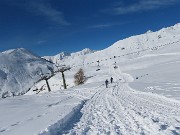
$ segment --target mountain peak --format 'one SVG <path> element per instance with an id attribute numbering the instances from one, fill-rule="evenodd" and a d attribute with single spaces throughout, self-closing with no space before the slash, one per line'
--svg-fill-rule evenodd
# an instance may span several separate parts
<path id="1" fill-rule="evenodd" d="M 86 48 L 82 50 L 74 53 L 71 53 L 71 56 L 77 56 L 89 54 L 95 52 L 91 50 L 92 49 Z"/>
<path id="2" fill-rule="evenodd" d="M 42 57 L 45 58 L 45 59 L 54 63 L 57 63 L 67 57 L 75 57 L 84 55 L 94 53 L 92 52 L 96 52 L 88 48 L 86 48 L 82 50 L 77 52 L 70 53 L 66 52 L 62 52 L 54 56 L 46 56 Z"/>
<path id="3" fill-rule="evenodd" d="M 154 32 L 152 30 L 148 30 L 146 33 L 146 34 Z"/>

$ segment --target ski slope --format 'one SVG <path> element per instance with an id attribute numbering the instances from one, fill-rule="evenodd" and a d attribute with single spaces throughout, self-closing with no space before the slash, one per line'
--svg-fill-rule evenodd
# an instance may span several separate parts
<path id="1" fill-rule="evenodd" d="M 31 93 L 28 95 L 3 99 L 0 104 L 4 108 L 0 112 L 1 117 L 0 132 L 3 135 L 20 135 L 25 133 L 28 135 L 36 134 L 47 135 L 70 134 L 88 134 L 92 135 L 97 134 L 111 134 L 116 135 L 146 134 L 144 135 L 152 134 L 163 135 L 180 134 L 180 101 L 168 98 L 152 93 L 147 93 L 138 91 L 129 87 L 129 83 L 132 83 L 132 76 L 126 73 L 121 72 L 119 69 L 109 71 L 106 75 L 92 77 L 87 84 L 80 86 L 69 88 L 70 89 L 60 91 L 55 89 L 50 93 L 44 92 L 41 94 L 35 95 Z M 104 82 L 102 80 L 113 75 L 114 80 L 113 84 L 110 84 L 108 88 L 105 88 Z M 100 81 L 97 82 L 93 79 L 95 78 Z M 99 72 L 104 72 L 103 70 Z"/>
<path id="2" fill-rule="evenodd" d="M 140 92 L 134 90 L 128 86 L 128 81 L 132 81 L 126 76 L 121 76 L 121 78 L 125 78 L 126 82 L 123 80 L 114 83 L 110 85 L 107 89 L 103 88 L 98 91 L 85 105 L 82 110 L 83 115 L 81 119 L 77 124 L 68 134 L 76 134 L 81 135 L 85 134 L 89 135 L 100 134 L 110 134 L 117 135 L 121 134 L 124 135 L 145 134 L 149 135 L 150 134 L 157 135 L 164 134 L 162 135 L 169 134 L 176 134 L 174 135 L 180 134 L 180 102 L 156 95 L 156 94 Z"/>

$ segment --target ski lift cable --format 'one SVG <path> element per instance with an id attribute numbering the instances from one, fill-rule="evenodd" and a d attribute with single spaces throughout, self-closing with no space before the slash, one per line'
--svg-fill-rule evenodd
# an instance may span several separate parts
<path id="1" fill-rule="evenodd" d="M 130 53 L 125 54 L 118 56 L 113 56 L 115 57 L 119 57 L 127 55 L 134 54 L 145 51 L 149 50 L 153 48 L 154 48 L 153 46 L 152 48 L 148 48 L 138 51 Z M 176 43 L 180 41 L 180 38 L 177 42 L 176 40 Z M 155 47 L 157 47 L 161 47 L 162 45 L 158 46 Z M 169 44 L 164 44 L 167 45 Z M 103 61 L 104 61 L 104 60 L 100 60 Z M 108 59 L 104 59 L 106 60 Z M 111 58 L 110 57 L 110 59 L 111 59 Z"/>
<path id="2" fill-rule="evenodd" d="M 142 52 L 150 50 L 154 50 L 155 47 L 157 49 L 162 47 L 163 46 L 170 45 L 171 44 L 178 43 L 180 40 L 179 38 L 177 41 L 174 41 L 166 44 L 162 44 L 158 46 L 150 48 L 149 47 L 141 50 L 136 51 L 131 53 L 127 53 L 122 55 L 112 57 L 114 58 L 114 59 L 118 57 L 126 56 L 127 55 L 131 55 Z M 110 58 L 102 59 L 97 61 L 107 61 L 108 59 L 112 60 L 111 56 Z M 88 62 L 87 64 L 83 64 L 85 65 L 88 65 L 96 63 L 93 61 L 94 62 Z M 83 65 L 77 65 L 78 66 L 73 66 L 71 67 L 76 67 L 81 66 Z"/>

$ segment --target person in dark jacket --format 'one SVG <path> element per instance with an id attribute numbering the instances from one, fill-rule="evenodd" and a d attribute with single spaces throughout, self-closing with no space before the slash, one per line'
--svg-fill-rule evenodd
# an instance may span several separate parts
<path id="1" fill-rule="evenodd" d="M 113 78 L 111 76 L 110 80 L 112 84 L 113 82 Z"/>
<path id="2" fill-rule="evenodd" d="M 106 87 L 107 89 L 108 87 L 108 83 L 110 82 L 106 79 L 105 83 Z"/>

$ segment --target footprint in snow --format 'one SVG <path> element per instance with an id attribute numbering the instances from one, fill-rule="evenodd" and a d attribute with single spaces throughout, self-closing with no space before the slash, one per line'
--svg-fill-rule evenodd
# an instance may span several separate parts
<path id="1" fill-rule="evenodd" d="M 45 113 L 43 114 L 37 115 L 37 117 L 41 117 L 48 114 L 49 113 Z"/>
<path id="2" fill-rule="evenodd" d="M 152 118 L 152 121 L 155 123 L 159 122 L 159 119 L 157 118 Z"/>
<path id="3" fill-rule="evenodd" d="M 20 122 L 18 122 L 16 123 L 11 125 L 12 127 L 20 124 Z"/>
<path id="4" fill-rule="evenodd" d="M 30 121 L 34 119 L 33 118 L 30 118 L 26 121 Z"/>
<path id="5" fill-rule="evenodd" d="M 6 131 L 6 129 L 0 129 L 1 134 L 2 132 Z"/>
<path id="6" fill-rule="evenodd" d="M 180 129 L 180 127 L 175 127 L 176 129 Z"/>
<path id="7" fill-rule="evenodd" d="M 168 125 L 162 125 L 160 126 L 161 130 L 166 130 L 168 127 Z"/>
<path id="8" fill-rule="evenodd" d="M 36 117 L 41 117 L 43 115 L 39 115 Z"/>
<path id="9" fill-rule="evenodd" d="M 174 130 L 173 131 L 172 129 L 173 135 L 179 135 L 179 133 Z"/>

